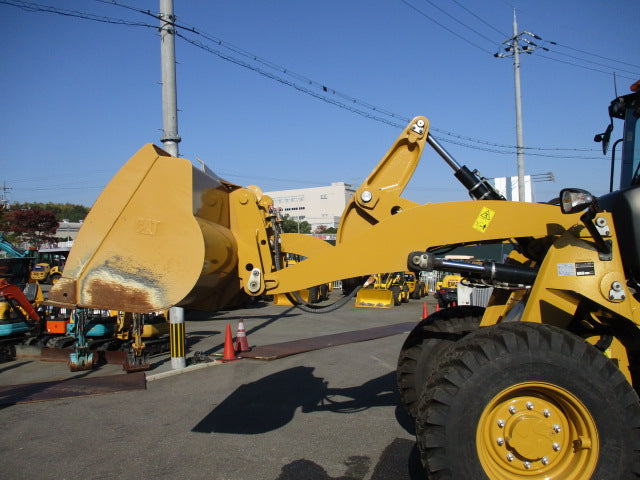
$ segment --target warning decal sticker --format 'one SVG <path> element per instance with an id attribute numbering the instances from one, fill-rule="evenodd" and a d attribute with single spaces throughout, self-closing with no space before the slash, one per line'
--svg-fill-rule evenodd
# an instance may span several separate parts
<path id="1" fill-rule="evenodd" d="M 557 265 L 558 272 L 558 276 L 572 276 L 576 274 L 575 265 L 572 263 L 561 263 Z"/>
<path id="2" fill-rule="evenodd" d="M 496 212 L 486 207 L 483 207 L 480 212 L 473 225 L 473 228 L 483 233 L 487 230 Z"/>

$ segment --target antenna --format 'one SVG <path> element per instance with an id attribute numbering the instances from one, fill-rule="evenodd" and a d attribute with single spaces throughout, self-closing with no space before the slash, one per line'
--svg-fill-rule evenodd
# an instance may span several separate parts
<path id="1" fill-rule="evenodd" d="M 617 73 L 613 72 L 614 89 L 615 97 L 613 98 L 618 98 L 617 81 L 616 74 Z"/>

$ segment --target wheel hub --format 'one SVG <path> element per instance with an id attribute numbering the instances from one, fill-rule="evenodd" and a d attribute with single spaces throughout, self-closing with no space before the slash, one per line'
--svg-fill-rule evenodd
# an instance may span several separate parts
<path id="1" fill-rule="evenodd" d="M 505 419 L 502 429 L 496 421 L 497 430 L 496 445 L 505 449 L 505 461 L 512 462 L 517 458 L 521 460 L 522 468 L 529 470 L 543 467 L 555 461 L 559 453 L 559 446 L 566 442 L 563 425 L 556 423 L 562 421 L 562 415 L 556 411 L 556 407 L 539 398 L 529 397 L 520 397 L 504 404 L 503 408 L 497 409 L 494 413 L 501 417 L 497 420 Z M 507 451 L 514 454 L 514 460 L 509 460 L 506 455 Z M 504 443 L 501 447 L 498 438 L 504 438 Z"/>
<path id="2" fill-rule="evenodd" d="M 593 471 L 597 462 L 598 452 L 597 431 L 594 423 L 586 408 L 580 401 L 568 392 L 554 385 L 530 382 L 513 386 L 496 395 L 486 407 L 479 422 L 477 447 L 480 460 L 491 479 L 510 479 L 524 477 L 563 480 L 589 478 L 584 472 Z"/>

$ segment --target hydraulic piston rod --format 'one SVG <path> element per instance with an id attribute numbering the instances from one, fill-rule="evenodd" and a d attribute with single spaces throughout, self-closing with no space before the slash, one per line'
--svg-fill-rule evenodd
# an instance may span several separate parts
<path id="1" fill-rule="evenodd" d="M 533 285 L 538 272 L 537 269 L 521 266 L 509 265 L 492 261 L 485 261 L 482 265 L 459 262 L 456 262 L 444 259 L 437 259 L 433 253 L 427 252 L 414 252 L 409 255 L 408 267 L 415 271 L 423 270 L 426 271 L 439 270 L 462 274 L 471 279 L 478 280 L 484 283 L 493 285 L 504 284 Z"/>
<path id="2" fill-rule="evenodd" d="M 429 144 L 454 171 L 454 175 L 463 185 L 468 190 L 471 197 L 477 200 L 506 200 L 485 178 L 478 175 L 477 171 L 470 171 L 468 167 L 459 165 L 457 161 L 445 150 L 433 136 L 429 133 L 427 136 L 427 141 Z"/>

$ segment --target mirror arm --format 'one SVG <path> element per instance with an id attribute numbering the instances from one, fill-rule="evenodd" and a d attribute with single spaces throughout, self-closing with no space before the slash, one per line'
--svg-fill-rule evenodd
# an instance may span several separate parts
<path id="1" fill-rule="evenodd" d="M 594 204 L 579 218 L 583 223 L 594 240 L 597 250 L 602 254 L 606 256 L 610 256 L 612 251 L 611 245 L 606 242 L 605 241 L 593 222 L 596 213 Z"/>

